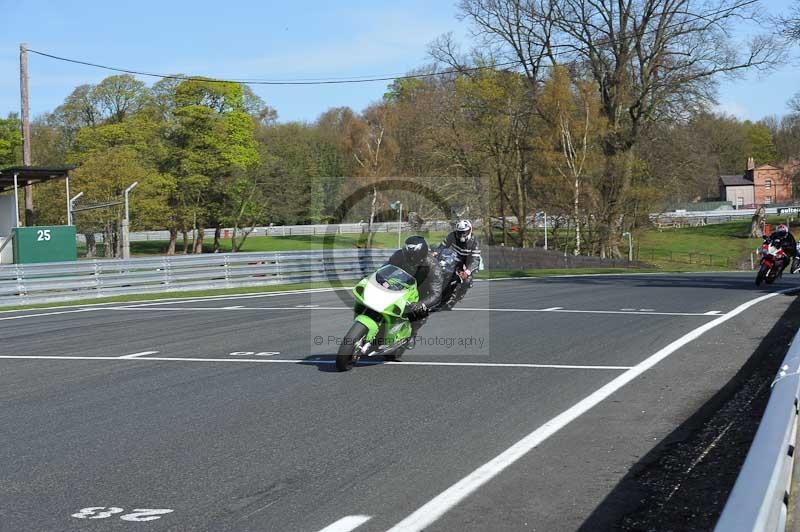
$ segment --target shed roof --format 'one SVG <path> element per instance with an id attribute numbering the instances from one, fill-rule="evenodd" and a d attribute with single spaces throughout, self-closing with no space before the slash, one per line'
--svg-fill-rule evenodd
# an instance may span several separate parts
<path id="1" fill-rule="evenodd" d="M 50 167 L 22 166 L 15 166 L 0 169 L 0 192 L 14 189 L 14 176 L 17 175 L 18 184 L 21 186 L 30 183 L 32 184 L 44 182 L 54 179 L 62 179 L 68 177 L 69 172 L 75 168 L 74 166 Z"/>

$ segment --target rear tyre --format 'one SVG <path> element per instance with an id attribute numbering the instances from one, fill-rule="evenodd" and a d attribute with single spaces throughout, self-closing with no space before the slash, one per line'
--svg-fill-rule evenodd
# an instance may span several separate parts
<path id="1" fill-rule="evenodd" d="M 336 369 L 341 372 L 350 370 L 357 359 L 356 353 L 361 346 L 368 333 L 368 328 L 360 322 L 355 322 L 345 336 L 338 350 L 336 358 Z"/>
<path id="2" fill-rule="evenodd" d="M 765 279 L 769 269 L 765 265 L 761 265 L 761 266 L 757 274 L 755 281 L 756 286 L 760 286 L 761 284 Z"/>

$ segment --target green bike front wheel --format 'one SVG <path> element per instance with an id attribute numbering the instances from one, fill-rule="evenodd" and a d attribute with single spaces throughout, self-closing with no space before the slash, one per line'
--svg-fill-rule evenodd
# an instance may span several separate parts
<path id="1" fill-rule="evenodd" d="M 368 333 L 368 328 L 360 322 L 355 322 L 342 340 L 337 353 L 336 360 L 336 369 L 341 372 L 350 370 L 355 362 L 356 362 L 361 354 L 357 352 L 363 344 Z"/>

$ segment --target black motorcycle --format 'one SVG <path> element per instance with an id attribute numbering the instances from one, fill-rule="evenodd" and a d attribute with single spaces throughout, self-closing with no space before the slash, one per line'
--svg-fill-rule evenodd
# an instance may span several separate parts
<path id="1" fill-rule="evenodd" d="M 438 246 L 434 251 L 435 256 L 440 266 L 444 283 L 442 294 L 440 302 L 432 311 L 450 309 L 453 303 L 452 299 L 455 291 L 459 284 L 464 282 L 458 272 L 463 269 L 463 266 L 457 252 L 447 247 Z"/>

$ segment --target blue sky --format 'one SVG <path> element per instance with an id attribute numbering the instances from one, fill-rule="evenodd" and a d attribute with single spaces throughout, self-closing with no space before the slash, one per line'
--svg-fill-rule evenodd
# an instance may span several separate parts
<path id="1" fill-rule="evenodd" d="M 19 109 L 18 44 L 27 41 L 29 48 L 97 63 L 162 73 L 178 72 L 221 77 L 275 79 L 363 76 L 404 73 L 427 62 L 426 46 L 436 37 L 450 30 L 464 41 L 469 31 L 457 18 L 454 0 L 363 1 L 359 0 L 231 1 L 225 3 L 201 1 L 143 0 L 132 2 L 41 0 L 0 0 L 4 29 L 0 36 L 0 117 Z M 280 120 L 313 120 L 329 107 L 347 105 L 359 111 L 385 93 L 385 81 L 353 85 L 296 87 L 252 87 L 267 103 L 278 110 Z M 800 88 L 800 73 L 796 62 L 770 75 L 722 82 L 719 109 L 750 119 L 786 112 L 786 103 Z M 112 73 L 30 55 L 31 114 L 35 115 L 54 109 L 78 84 L 97 82 Z M 768 0 L 765 4 L 777 11 L 789 5 L 792 0 Z"/>

